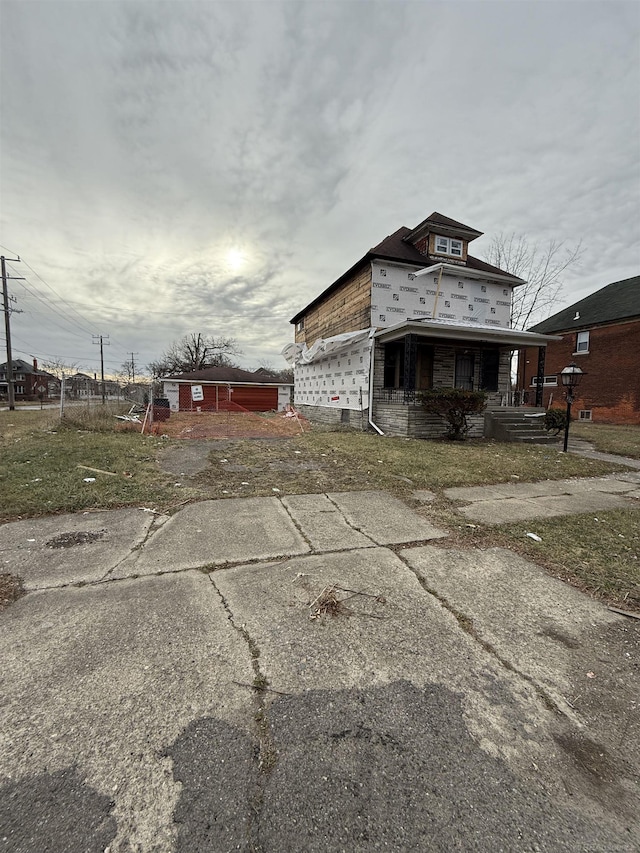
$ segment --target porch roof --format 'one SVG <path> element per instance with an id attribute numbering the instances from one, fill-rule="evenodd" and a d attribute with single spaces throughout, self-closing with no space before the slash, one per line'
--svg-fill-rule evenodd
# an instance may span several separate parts
<path id="1" fill-rule="evenodd" d="M 545 346 L 550 342 L 560 340 L 559 336 L 547 335 L 513 329 L 505 327 L 484 326 L 477 323 L 460 321 L 456 322 L 437 319 L 406 320 L 394 326 L 379 330 L 374 336 L 383 343 L 396 340 L 408 334 L 413 334 L 442 339 L 451 339 L 482 343 L 491 343 L 501 346 L 508 346 L 514 348 L 520 348 L 528 346 Z"/>

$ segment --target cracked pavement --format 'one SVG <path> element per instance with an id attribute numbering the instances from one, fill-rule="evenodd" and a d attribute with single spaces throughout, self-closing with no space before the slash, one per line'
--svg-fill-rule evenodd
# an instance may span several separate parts
<path id="1" fill-rule="evenodd" d="M 639 801 L 640 738 L 637 691 L 640 632 L 637 622 L 618 615 L 505 549 L 462 550 L 447 546 L 447 532 L 385 492 L 349 492 L 200 502 L 166 517 L 135 509 L 82 513 L 1 525 L 0 553 L 5 569 L 23 577 L 27 594 L 0 616 L 0 648 L 3 662 L 0 743 L 0 853 L 242 851 L 428 850 L 631 851 L 640 846 Z M 639 486 L 633 475 L 554 492 L 554 496 L 629 501 Z M 550 498 L 537 483 L 537 494 L 450 495 L 473 503 Z"/>

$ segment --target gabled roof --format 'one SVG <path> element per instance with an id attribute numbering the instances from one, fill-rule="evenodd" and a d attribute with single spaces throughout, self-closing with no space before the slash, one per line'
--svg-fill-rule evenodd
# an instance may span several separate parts
<path id="1" fill-rule="evenodd" d="M 25 361 L 22 359 L 12 359 L 12 368 L 14 372 L 21 372 L 27 374 L 37 374 L 39 375 L 47 373 L 45 372 L 34 368 L 33 364 Z M 3 364 L 0 364 L 0 370 L 6 371 L 8 362 L 5 361 Z"/>
<path id="2" fill-rule="evenodd" d="M 405 261 L 425 267 L 441 262 L 451 262 L 449 258 L 443 258 L 439 261 L 431 260 L 421 253 L 410 243 L 404 239 L 413 232 L 410 228 L 402 227 L 369 251 L 368 257 L 396 261 Z M 466 264 L 455 264 L 462 269 L 467 268 L 500 276 L 505 279 L 511 279 L 514 285 L 522 283 L 522 279 L 505 272 L 498 268 L 468 254 Z"/>
<path id="3" fill-rule="evenodd" d="M 640 317 L 640 275 L 613 283 L 608 285 L 541 322 L 531 327 L 531 331 L 546 333 L 574 330 Z"/>
<path id="4" fill-rule="evenodd" d="M 243 383 L 280 385 L 287 384 L 273 377 L 266 378 L 249 371 L 237 367 L 213 366 L 198 371 L 186 372 L 162 377 L 162 380 L 231 383 L 236 384 Z"/>
<path id="5" fill-rule="evenodd" d="M 434 212 L 414 228 L 410 230 L 407 239 L 412 241 L 428 233 L 437 232 L 445 235 L 454 236 L 471 241 L 481 236 L 483 232 L 480 232 L 473 228 L 441 214 L 437 212 Z"/>
<path id="6" fill-rule="evenodd" d="M 294 316 L 289 323 L 295 323 L 311 308 L 322 301 L 348 278 L 365 265 L 376 259 L 414 264 L 419 268 L 423 268 L 450 260 L 443 257 L 440 262 L 433 260 L 420 253 L 411 243 L 404 239 L 416 231 L 428 220 L 426 220 L 414 230 L 403 226 L 372 248 L 350 268 Z M 511 282 L 515 286 L 523 283 L 523 280 L 474 257 L 467 255 L 466 263 L 455 264 L 462 270 L 471 269 L 491 275 L 498 275 L 507 283 Z M 441 216 L 441 214 L 432 214 L 432 216 Z M 458 225 L 454 220 L 448 220 Z"/>

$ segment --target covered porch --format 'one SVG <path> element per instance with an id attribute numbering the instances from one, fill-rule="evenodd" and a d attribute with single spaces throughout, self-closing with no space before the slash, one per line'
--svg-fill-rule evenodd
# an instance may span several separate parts
<path id="1" fill-rule="evenodd" d="M 426 414 L 421 405 L 421 392 L 432 388 L 449 387 L 484 391 L 488 397 L 487 409 L 511 405 L 511 364 L 513 351 L 525 346 L 538 346 L 539 370 L 544 376 L 544 356 L 547 343 L 552 337 L 503 328 L 485 328 L 472 323 L 454 323 L 438 320 L 420 320 L 407 322 L 377 332 L 374 339 L 372 389 L 372 421 L 385 433 L 418 438 L 433 438 L 441 436 L 444 430 L 442 420 L 436 415 Z M 483 414 L 470 418 L 470 436 L 481 437 L 485 430 Z"/>

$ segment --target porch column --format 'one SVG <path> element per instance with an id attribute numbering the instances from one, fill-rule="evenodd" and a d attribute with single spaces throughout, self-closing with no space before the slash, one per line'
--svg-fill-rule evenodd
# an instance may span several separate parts
<path id="1" fill-rule="evenodd" d="M 417 339 L 415 334 L 407 334 L 404 340 L 405 344 L 404 357 L 404 401 L 409 402 L 415 400 L 416 377 Z"/>
<path id="2" fill-rule="evenodd" d="M 535 400 L 535 407 L 542 407 L 543 403 L 543 397 L 544 375 L 545 365 L 546 347 L 541 345 L 538 349 L 538 357 L 537 378 Z"/>

